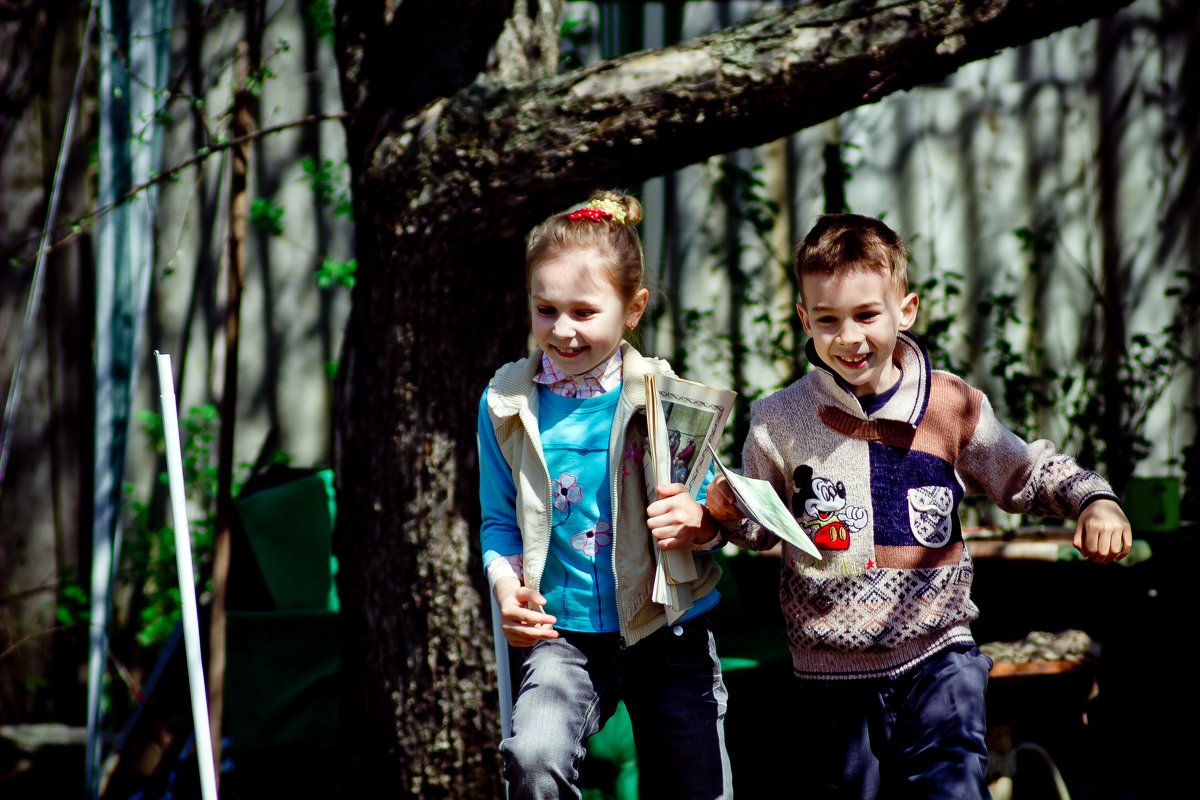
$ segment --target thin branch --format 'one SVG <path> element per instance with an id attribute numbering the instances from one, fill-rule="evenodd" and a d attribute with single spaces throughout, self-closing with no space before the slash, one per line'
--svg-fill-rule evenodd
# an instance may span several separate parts
<path id="1" fill-rule="evenodd" d="M 200 162 L 223 151 L 260 138 L 302 125 L 347 119 L 355 115 L 346 112 L 332 112 L 313 115 L 259 129 L 243 136 L 207 146 L 195 155 L 142 183 L 134 186 L 120 199 L 99 208 L 80 218 L 59 224 L 58 229 L 70 226 L 74 229 L 67 235 L 54 241 L 45 248 L 47 253 L 73 241 L 82 230 L 104 215 L 129 201 L 142 192 L 166 180 Z M 3 256 L 32 241 L 35 237 L 31 236 L 11 247 Z M 30 257 L 37 257 L 37 252 Z"/>
<path id="2" fill-rule="evenodd" d="M 12 643 L 11 645 L 0 652 L 0 661 L 32 640 L 40 638 L 44 636 L 60 632 L 64 632 L 69 633 L 72 628 L 79 627 L 80 623 L 72 626 L 57 626 L 30 634 Z"/>

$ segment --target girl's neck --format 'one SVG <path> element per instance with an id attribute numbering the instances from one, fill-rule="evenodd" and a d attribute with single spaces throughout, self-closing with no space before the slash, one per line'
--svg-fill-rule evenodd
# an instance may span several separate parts
<path id="1" fill-rule="evenodd" d="M 578 375 L 570 375 L 561 370 L 548 355 L 543 352 L 541 358 L 541 368 L 533 380 L 547 386 L 553 393 L 564 396 L 585 398 L 592 397 L 611 391 L 619 387 L 622 379 L 623 365 L 623 355 L 619 346 L 610 357 L 592 369 Z"/>

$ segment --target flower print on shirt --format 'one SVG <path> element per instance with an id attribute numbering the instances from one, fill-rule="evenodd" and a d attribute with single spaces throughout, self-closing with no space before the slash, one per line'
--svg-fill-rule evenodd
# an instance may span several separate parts
<path id="1" fill-rule="evenodd" d="M 604 521 L 600 521 L 590 530 L 576 535 L 571 538 L 571 543 L 573 548 L 582 552 L 589 557 L 595 557 L 598 547 L 607 546 L 611 541 L 611 537 L 608 532 L 611 528 L 610 524 Z"/>
<path id="2" fill-rule="evenodd" d="M 582 498 L 582 489 L 577 483 L 577 477 L 564 471 L 559 479 L 551 479 L 551 491 L 553 499 L 553 504 L 556 509 L 569 511 L 569 504 L 579 503 Z"/>

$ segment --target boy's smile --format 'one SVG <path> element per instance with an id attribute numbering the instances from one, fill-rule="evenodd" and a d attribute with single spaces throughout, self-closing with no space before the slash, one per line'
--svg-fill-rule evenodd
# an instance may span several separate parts
<path id="1" fill-rule="evenodd" d="M 903 297 L 890 276 L 883 272 L 870 269 L 859 269 L 846 274 L 806 274 L 803 278 L 803 298 L 797 309 L 806 331 L 813 341 L 818 357 L 848 383 L 857 397 L 873 395 L 889 390 L 901 376 L 892 359 L 898 333 L 911 327 L 916 317 L 918 298 L 914 292 Z"/>

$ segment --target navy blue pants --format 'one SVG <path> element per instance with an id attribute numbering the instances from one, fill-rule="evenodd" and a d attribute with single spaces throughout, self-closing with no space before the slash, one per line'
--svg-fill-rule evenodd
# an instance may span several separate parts
<path id="1" fill-rule="evenodd" d="M 985 690 L 991 660 L 972 645 L 948 647 L 909 671 L 893 678 L 837 681 L 797 681 L 796 740 L 786 748 L 795 766 L 785 779 L 798 790 L 787 795 L 809 798 L 989 798 L 985 780 L 988 756 L 986 747 Z"/>

